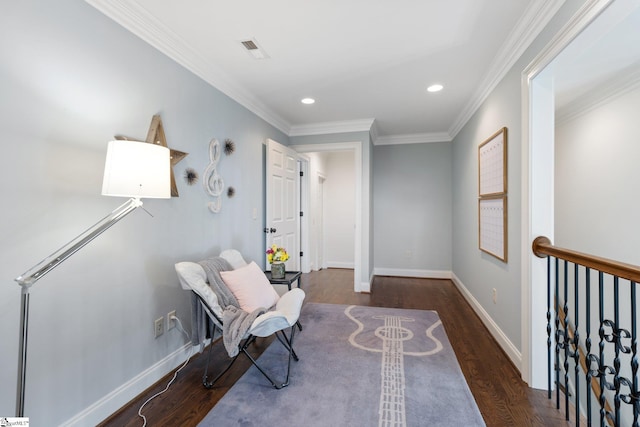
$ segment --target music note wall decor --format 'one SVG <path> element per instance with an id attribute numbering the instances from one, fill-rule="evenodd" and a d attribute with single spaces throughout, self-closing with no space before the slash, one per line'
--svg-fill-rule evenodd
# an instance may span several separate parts
<path id="1" fill-rule="evenodd" d="M 478 146 L 478 188 L 479 196 L 478 207 L 479 229 L 479 249 L 507 263 L 507 138 L 507 128 L 503 127 Z"/>

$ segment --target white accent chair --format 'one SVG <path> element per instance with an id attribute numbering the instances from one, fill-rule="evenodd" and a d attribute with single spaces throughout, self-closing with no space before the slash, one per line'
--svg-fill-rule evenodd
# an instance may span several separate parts
<path id="1" fill-rule="evenodd" d="M 208 371 L 212 345 L 210 347 L 202 384 L 207 388 L 212 388 L 218 379 L 224 375 L 237 359 L 240 354 L 245 354 L 251 362 L 269 381 L 274 388 L 279 389 L 288 386 L 291 363 L 291 359 L 298 361 L 298 357 L 293 349 L 293 343 L 296 327 L 305 295 L 303 289 L 295 288 L 279 297 L 273 309 L 256 317 L 238 347 L 238 352 L 226 368 L 215 377 L 213 381 L 208 381 Z M 178 262 L 175 267 L 182 288 L 193 292 L 216 329 L 223 333 L 223 310 L 218 301 L 218 297 L 208 283 L 207 275 L 204 269 L 200 264 L 192 262 Z M 274 380 L 257 362 L 246 349 L 259 337 L 267 337 L 275 334 L 280 342 L 288 351 L 287 372 L 285 380 L 281 382 Z M 246 264 L 239 252 L 234 250 L 228 250 L 221 253 L 221 257 L 228 261 L 234 269 L 238 268 Z M 284 333 L 288 328 L 289 334 Z"/>

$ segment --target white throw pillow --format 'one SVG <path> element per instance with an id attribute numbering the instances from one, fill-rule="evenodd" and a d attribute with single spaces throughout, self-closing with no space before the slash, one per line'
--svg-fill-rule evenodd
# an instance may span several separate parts
<path id="1" fill-rule="evenodd" d="M 279 297 L 262 270 L 254 261 L 249 264 L 234 270 L 220 272 L 222 278 L 224 282 L 234 295 L 238 301 L 241 309 L 250 313 L 259 308 L 269 309 L 278 301 Z"/>

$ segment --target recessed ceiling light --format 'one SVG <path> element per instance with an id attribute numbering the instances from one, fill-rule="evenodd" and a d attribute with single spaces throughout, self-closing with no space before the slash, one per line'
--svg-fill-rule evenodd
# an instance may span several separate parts
<path id="1" fill-rule="evenodd" d="M 440 84 L 436 84 L 429 86 L 427 89 L 428 92 L 438 92 L 442 90 L 443 88 L 444 87 Z"/>
<path id="2" fill-rule="evenodd" d="M 308 98 L 304 98 L 300 101 L 304 104 L 310 105 L 315 103 L 315 99 L 306 97 Z"/>

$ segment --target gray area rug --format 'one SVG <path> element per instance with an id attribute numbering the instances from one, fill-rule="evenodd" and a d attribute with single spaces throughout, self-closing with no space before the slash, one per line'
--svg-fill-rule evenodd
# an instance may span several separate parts
<path id="1" fill-rule="evenodd" d="M 346 426 L 486 426 L 467 385 L 437 313 L 433 311 L 307 303 L 303 308 L 300 319 L 304 329 L 296 335 L 294 347 L 301 361 L 292 361 L 290 386 L 276 391 L 253 365 L 207 415 L 198 426 L 307 426 L 311 427 Z M 259 363 L 281 380 L 286 372 L 286 350 L 275 340 L 259 359 Z"/>

